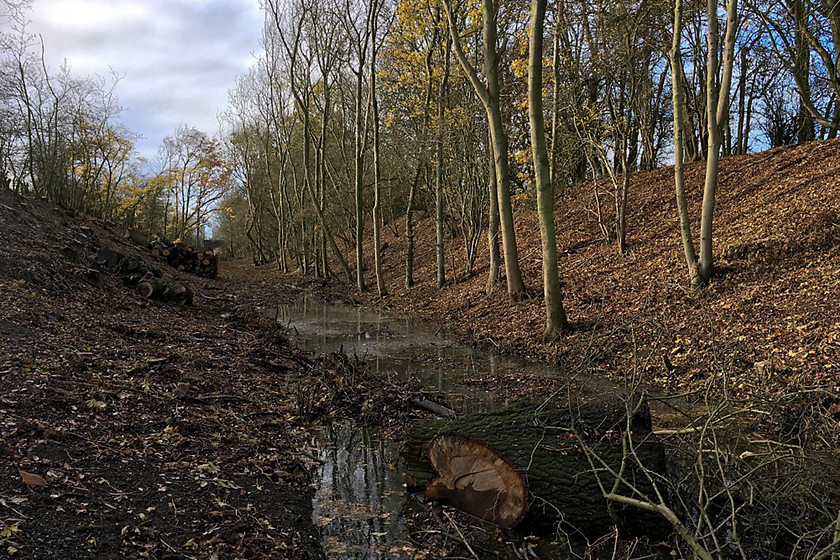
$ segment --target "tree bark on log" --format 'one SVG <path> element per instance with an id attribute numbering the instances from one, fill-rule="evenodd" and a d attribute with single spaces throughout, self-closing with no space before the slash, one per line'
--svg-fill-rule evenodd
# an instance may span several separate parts
<path id="1" fill-rule="evenodd" d="M 98 250 L 95 258 L 97 263 L 111 269 L 117 267 L 124 257 L 123 254 L 108 248 L 102 248 Z"/>
<path id="2" fill-rule="evenodd" d="M 158 278 L 148 272 L 138 283 L 136 290 L 143 297 L 149 299 L 163 294 L 169 285 L 167 281 L 162 278 Z"/>
<path id="3" fill-rule="evenodd" d="M 187 285 L 180 283 L 175 283 L 168 287 L 163 294 L 163 298 L 179 306 L 192 305 L 193 301 L 193 293 Z"/>
<path id="4" fill-rule="evenodd" d="M 426 421 L 418 423 L 411 434 L 408 457 L 409 476 L 420 485 L 426 482 L 432 469 L 439 475 L 426 486 L 428 498 L 443 500 L 469 513 L 502 526 L 511 527 L 523 522 L 537 528 L 579 531 L 589 536 L 600 536 L 616 526 L 626 534 L 667 535 L 668 529 L 658 516 L 628 507 L 608 503 L 604 498 L 598 480 L 610 491 L 616 479 L 599 461 L 618 471 L 624 456 L 622 437 L 628 427 L 625 403 L 617 399 L 564 407 L 557 405 L 518 405 L 453 421 Z M 643 403 L 629 425 L 636 452 L 645 468 L 654 473 L 665 473 L 664 448 L 652 433 L 649 410 Z M 629 461 L 623 477 L 647 495 L 653 495 L 652 487 L 641 468 Z M 521 511 L 516 511 L 517 496 L 524 491 L 527 496 Z M 595 458 L 595 472 L 591 467 L 587 452 Z M 504 472 L 509 465 L 518 476 Z M 495 479 L 495 489 L 488 486 Z M 428 453 L 428 462 L 421 460 Z"/>
<path id="5" fill-rule="evenodd" d="M 135 243 L 140 246 L 147 249 L 150 245 L 150 241 L 148 236 L 135 229 L 127 229 L 124 236 L 127 239 L 131 239 Z"/>

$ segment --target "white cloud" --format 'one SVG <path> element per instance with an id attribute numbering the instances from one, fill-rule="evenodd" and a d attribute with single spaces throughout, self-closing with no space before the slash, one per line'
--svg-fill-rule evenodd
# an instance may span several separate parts
<path id="1" fill-rule="evenodd" d="M 117 89 L 117 94 L 126 111 L 122 115 L 126 126 L 146 137 L 137 144 L 144 156 L 153 158 L 163 137 L 173 133 L 179 124 L 189 124 L 212 134 L 218 127 L 216 116 L 226 106 L 228 89 L 233 88 L 235 76 L 245 72 L 252 61 L 251 53 L 258 49 L 263 17 L 257 0 L 34 0 L 31 31 L 43 35 L 48 63 L 54 71 L 66 60 L 75 73 L 107 75 L 112 69 L 124 76 Z"/>

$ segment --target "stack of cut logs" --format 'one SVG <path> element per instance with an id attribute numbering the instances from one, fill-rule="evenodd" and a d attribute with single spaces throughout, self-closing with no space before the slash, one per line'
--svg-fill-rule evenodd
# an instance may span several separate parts
<path id="1" fill-rule="evenodd" d="M 169 245 L 161 240 L 154 240 L 152 244 L 151 252 L 154 257 L 163 257 L 169 265 L 181 271 L 190 272 L 206 278 L 215 278 L 218 273 L 217 257 L 213 249 L 198 251 L 190 246 L 185 246 L 179 243 Z"/>
<path id="2" fill-rule="evenodd" d="M 143 260 L 137 257 L 124 255 L 114 250 L 106 248 L 100 248 L 96 255 L 96 263 L 118 274 L 126 285 L 135 287 L 136 291 L 144 298 L 168 301 L 180 306 L 193 304 L 193 293 L 187 285 L 164 278 L 160 270 L 155 267 L 151 267 Z"/>
<path id="3" fill-rule="evenodd" d="M 135 229 L 127 229 L 124 237 L 145 248 L 150 249 L 153 257 L 163 257 L 169 265 L 181 271 L 193 273 L 206 278 L 215 278 L 218 274 L 218 266 L 216 253 L 213 249 L 197 250 L 190 246 L 186 246 L 179 242 L 169 243 L 158 238 L 150 241 L 149 237 Z"/>

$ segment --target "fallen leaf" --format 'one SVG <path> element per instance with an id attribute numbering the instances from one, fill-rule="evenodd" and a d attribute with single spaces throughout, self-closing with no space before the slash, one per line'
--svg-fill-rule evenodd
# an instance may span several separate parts
<path id="1" fill-rule="evenodd" d="M 22 470 L 19 470 L 19 474 L 22 476 L 23 482 L 29 486 L 46 487 L 47 483 L 45 479 L 39 475 L 26 472 Z"/>

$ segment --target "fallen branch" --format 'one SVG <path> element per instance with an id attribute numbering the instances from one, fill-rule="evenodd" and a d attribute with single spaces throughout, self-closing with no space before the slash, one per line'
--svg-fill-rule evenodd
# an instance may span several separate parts
<path id="1" fill-rule="evenodd" d="M 452 419 L 456 418 L 457 416 L 456 412 L 451 409 L 433 401 L 423 398 L 414 398 L 409 399 L 410 403 L 417 408 L 430 412 L 441 418 Z"/>

